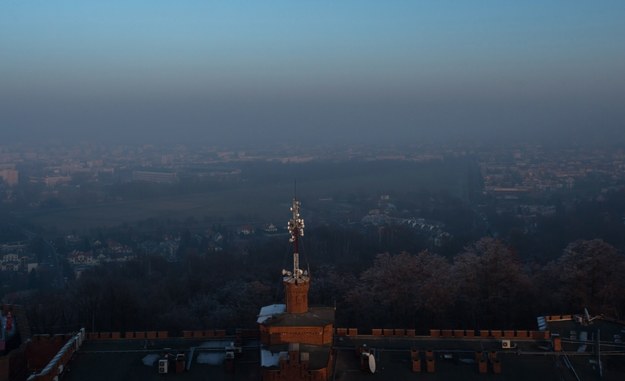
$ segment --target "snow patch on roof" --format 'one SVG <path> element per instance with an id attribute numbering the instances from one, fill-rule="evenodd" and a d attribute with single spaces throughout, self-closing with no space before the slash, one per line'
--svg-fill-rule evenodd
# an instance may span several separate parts
<path id="1" fill-rule="evenodd" d="M 266 306 L 262 307 L 258 316 L 257 323 L 262 324 L 266 322 L 274 316 L 280 314 L 285 313 L 286 309 L 286 304 L 273 304 Z"/>
<path id="2" fill-rule="evenodd" d="M 147 366 L 154 366 L 155 363 L 159 360 L 160 356 L 157 354 L 149 354 L 142 358 L 142 360 L 143 364 Z"/>
<path id="3" fill-rule="evenodd" d="M 261 367 L 267 367 L 278 366 L 280 358 L 284 356 L 288 356 L 288 352 L 283 351 L 274 353 L 269 350 L 260 348 L 261 356 Z"/>
<path id="4" fill-rule="evenodd" d="M 219 365 L 223 364 L 225 360 L 225 352 L 223 353 L 198 353 L 196 360 L 197 364 Z"/>

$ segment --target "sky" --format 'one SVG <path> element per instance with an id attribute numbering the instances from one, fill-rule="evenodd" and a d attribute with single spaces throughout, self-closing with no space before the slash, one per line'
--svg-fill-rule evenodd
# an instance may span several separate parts
<path id="1" fill-rule="evenodd" d="M 100 141 L 108 143 L 257 144 L 290 143 L 401 143 L 434 140 L 493 139 L 551 139 L 625 136 L 625 1 L 480 0 L 476 1 L 360 0 L 237 1 L 183 0 L 178 1 L 0 0 L 0 140 L 5 142 L 60 141 Z"/>

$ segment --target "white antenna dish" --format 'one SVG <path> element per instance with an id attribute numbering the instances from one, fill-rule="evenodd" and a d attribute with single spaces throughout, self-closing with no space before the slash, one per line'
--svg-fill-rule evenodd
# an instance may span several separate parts
<path id="1" fill-rule="evenodd" d="M 376 370 L 376 365 L 375 356 L 374 358 L 373 354 L 369 353 L 369 358 L 368 362 L 369 366 L 369 369 L 372 374 L 374 374 Z"/>

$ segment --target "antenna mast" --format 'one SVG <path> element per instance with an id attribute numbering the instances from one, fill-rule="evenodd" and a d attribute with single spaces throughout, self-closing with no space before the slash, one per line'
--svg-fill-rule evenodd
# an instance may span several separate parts
<path id="1" fill-rule="evenodd" d="M 290 235 L 290 241 L 293 245 L 293 266 L 292 271 L 284 270 L 282 272 L 285 291 L 286 311 L 289 313 L 304 313 L 308 312 L 308 292 L 310 284 L 310 274 L 306 271 L 300 270 L 299 259 L 299 238 L 304 235 L 304 221 L 300 215 L 300 203 L 294 196 L 291 208 L 292 216 L 288 223 L 288 228 Z"/>
<path id="2" fill-rule="evenodd" d="M 298 281 L 302 280 L 303 271 L 299 267 L 299 237 L 304 236 L 304 220 L 300 216 L 300 202 L 295 198 L 294 198 L 290 209 L 292 213 L 292 217 L 288 224 L 288 229 L 291 236 L 289 241 L 293 243 L 293 270 L 292 277 L 296 284 Z"/>

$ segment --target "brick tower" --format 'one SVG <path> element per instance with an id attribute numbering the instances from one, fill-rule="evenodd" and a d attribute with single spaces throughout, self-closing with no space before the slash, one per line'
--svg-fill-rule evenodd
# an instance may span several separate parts
<path id="1" fill-rule="evenodd" d="M 308 307 L 308 293 L 310 285 L 310 274 L 299 267 L 299 240 L 304 234 L 304 221 L 300 216 L 300 202 L 294 199 L 291 207 L 292 217 L 287 224 L 293 249 L 293 270 L 282 270 L 282 279 L 285 289 L 285 304 L 274 304 L 261 308 L 258 321 L 261 339 L 261 364 L 263 381 L 323 381 L 328 380 L 332 370 L 332 361 L 334 357 L 332 346 L 333 337 L 334 309 L 327 307 Z"/>

